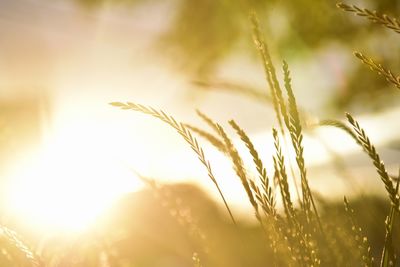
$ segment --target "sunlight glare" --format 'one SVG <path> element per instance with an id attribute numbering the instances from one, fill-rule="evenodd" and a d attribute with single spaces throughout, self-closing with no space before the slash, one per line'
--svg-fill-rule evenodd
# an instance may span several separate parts
<path id="1" fill-rule="evenodd" d="M 41 150 L 32 156 L 32 160 L 18 167 L 16 171 L 11 175 L 10 186 L 8 193 L 9 213 L 19 219 L 28 221 L 31 227 L 49 230 L 73 232 L 84 230 L 97 221 L 95 220 L 122 195 L 128 192 L 136 191 L 141 184 L 131 171 L 127 167 L 122 165 L 115 156 L 112 146 L 99 141 L 106 133 L 99 135 L 91 131 L 87 131 L 79 125 L 74 128 L 62 130 L 47 142 Z M 129 157 L 136 157 L 130 153 Z"/>

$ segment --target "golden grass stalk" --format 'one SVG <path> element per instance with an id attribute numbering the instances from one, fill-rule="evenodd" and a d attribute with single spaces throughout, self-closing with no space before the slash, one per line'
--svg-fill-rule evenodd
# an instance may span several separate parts
<path id="1" fill-rule="evenodd" d="M 262 220 L 262 218 L 259 212 L 259 207 L 256 199 L 261 200 L 263 198 L 259 198 L 261 193 L 259 189 L 253 181 L 247 177 L 247 175 L 242 158 L 226 133 L 222 126 L 215 122 L 209 117 L 205 114 L 198 110 L 196 111 L 198 115 L 202 119 L 222 138 L 223 142 L 223 146 L 226 152 L 225 152 L 230 158 L 233 164 L 233 168 L 236 174 L 239 178 L 251 204 L 255 211 L 255 215 L 257 219 L 265 231 L 265 226 Z M 255 197 L 253 194 L 254 191 Z"/>
<path id="2" fill-rule="evenodd" d="M 124 103 L 120 102 L 113 102 L 109 104 L 111 105 L 125 110 L 131 110 L 141 112 L 152 116 L 166 123 L 176 130 L 184 139 L 190 146 L 197 156 L 200 161 L 204 166 L 207 170 L 209 178 L 213 182 L 219 193 L 233 223 L 236 225 L 236 222 L 231 211 L 227 202 L 215 177 L 211 167 L 210 163 L 207 159 L 202 148 L 199 144 L 197 140 L 192 134 L 185 126 L 183 123 L 177 121 L 171 116 L 162 111 L 159 111 L 153 108 L 142 105 L 129 102 Z"/>
<path id="3" fill-rule="evenodd" d="M 350 206 L 348 201 L 346 197 L 344 197 L 344 205 L 348 218 L 350 222 L 351 229 L 354 235 L 355 242 L 356 242 L 359 250 L 360 256 L 366 267 L 370 267 L 374 266 L 374 260 L 372 256 L 371 255 L 371 248 L 369 244 L 368 240 L 363 233 L 361 227 L 356 224 L 354 217 L 354 211 Z"/>
<path id="4" fill-rule="evenodd" d="M 378 73 L 378 74 L 383 76 L 386 80 L 394 85 L 399 89 L 400 89 L 400 76 L 397 76 L 392 73 L 392 71 L 386 68 L 379 63 L 377 63 L 373 60 L 372 59 L 367 57 L 361 53 L 355 51 L 354 55 L 358 58 L 366 65 L 370 67 L 370 69 Z"/>
<path id="5" fill-rule="evenodd" d="M 287 181 L 286 171 L 284 167 L 284 163 L 282 165 L 282 159 L 284 162 L 284 157 L 278 156 L 279 153 L 277 148 L 276 153 L 277 155 L 273 157 L 274 169 L 275 171 L 274 176 L 279 186 L 280 190 L 281 197 L 286 217 L 286 220 L 280 219 L 280 217 L 277 217 L 281 223 L 281 226 L 278 225 L 277 230 L 277 236 L 281 236 L 280 240 L 285 240 L 287 243 L 287 251 L 291 254 L 294 261 L 298 262 L 300 266 L 304 266 L 304 258 L 301 254 L 300 244 L 299 239 L 299 235 L 297 229 L 298 223 L 297 225 L 296 216 L 290 196 L 289 187 Z M 275 146 L 280 148 L 279 140 L 275 140 Z M 284 174 L 282 177 L 282 172 Z"/>
<path id="6" fill-rule="evenodd" d="M 279 128 L 281 133 L 284 138 L 284 143 L 286 146 L 286 136 L 282 121 L 282 116 L 286 126 L 288 127 L 289 123 L 288 118 L 286 107 L 281 88 L 279 82 L 277 78 L 276 71 L 271 58 L 268 47 L 262 36 L 258 20 L 256 13 L 250 13 L 250 18 L 253 29 L 253 37 L 256 47 L 259 52 L 262 59 L 265 74 L 271 93 L 272 101 L 278 122 Z M 293 168 L 290 163 L 290 169 L 295 187 L 296 193 L 300 201 L 300 194 L 298 190 Z"/>
<path id="7" fill-rule="evenodd" d="M 253 144 L 250 139 L 246 133 L 234 120 L 230 120 L 229 123 L 235 130 L 245 144 L 249 151 L 252 157 L 257 170 L 262 187 L 263 191 L 261 194 L 260 190 L 254 185 L 254 182 L 250 181 L 250 184 L 257 198 L 262 204 L 264 210 L 267 214 L 271 216 L 275 216 L 276 214 L 275 200 L 272 187 L 267 172 L 259 155 Z"/>
<path id="8" fill-rule="evenodd" d="M 243 161 L 239 154 L 237 150 L 228 136 L 222 126 L 217 123 L 215 125 L 218 130 L 220 135 L 224 141 L 225 143 L 226 148 L 230 157 L 232 161 L 234 170 L 235 170 L 236 174 L 240 179 L 249 199 L 250 202 L 257 214 L 256 214 L 258 217 L 258 205 L 254 198 L 253 194 L 250 188 L 249 181 L 250 180 L 247 176 Z"/>
<path id="9" fill-rule="evenodd" d="M 216 132 L 217 132 L 222 139 L 224 143 L 225 150 L 227 151 L 226 154 L 228 154 L 231 159 L 233 164 L 233 168 L 236 174 L 240 179 L 243 186 L 246 192 L 250 202 L 254 209 L 255 209 L 257 218 L 261 220 L 258 213 L 258 205 L 253 196 L 249 183 L 250 179 L 247 176 L 243 161 L 237 150 L 221 125 L 215 122 L 209 117 L 205 114 L 198 110 L 197 109 L 197 114 Z"/>
<path id="10" fill-rule="evenodd" d="M 288 96 L 288 106 L 289 108 L 288 113 L 290 118 L 288 127 L 290 134 L 292 142 L 296 155 L 296 161 L 300 171 L 302 189 L 303 197 L 303 203 L 304 209 L 309 220 L 311 219 L 310 212 L 311 212 L 310 205 L 311 204 L 319 226 L 321 232 L 323 233 L 323 229 L 317 209 L 309 186 L 305 164 L 304 155 L 304 148 L 302 142 L 303 138 L 302 129 L 300 118 L 295 97 L 292 89 L 291 82 L 290 72 L 287 64 L 284 60 L 283 67 L 285 86 Z"/>
<path id="11" fill-rule="evenodd" d="M 400 25 L 399 21 L 395 18 L 392 18 L 385 14 L 381 14 L 376 11 L 372 11 L 365 8 L 361 8 L 356 6 L 357 5 L 349 5 L 342 3 L 338 3 L 337 6 L 345 11 L 350 12 L 352 12 L 359 16 L 364 17 L 374 22 L 382 25 L 398 33 L 400 33 Z"/>
<path id="12" fill-rule="evenodd" d="M 390 209 L 390 212 L 385 221 L 385 231 L 386 229 L 384 247 L 382 253 L 381 263 L 380 266 L 382 267 L 395 266 L 396 264 L 396 259 L 394 251 L 393 242 L 393 228 L 395 219 L 396 211 L 395 207 L 392 205 Z M 399 171 L 399 178 L 396 183 L 396 188 L 395 188 L 397 195 L 399 191 L 400 175 L 400 169 Z"/>
<path id="13" fill-rule="evenodd" d="M 285 165 L 285 161 L 280 144 L 277 130 L 273 129 L 274 144 L 276 149 L 276 155 L 273 159 L 275 168 L 279 173 L 278 176 L 278 182 L 281 190 L 282 199 L 288 223 L 287 230 L 290 232 L 288 237 L 291 244 L 291 251 L 301 266 L 318 266 L 320 262 L 317 256 L 316 251 L 312 248 L 311 235 L 306 233 L 304 230 L 304 226 L 300 224 L 290 196 L 288 181 Z"/>
<path id="14" fill-rule="evenodd" d="M 293 223 L 294 217 L 295 217 L 295 213 L 289 190 L 288 179 L 285 164 L 285 159 L 281 147 L 277 131 L 274 127 L 273 129 L 274 144 L 276 151 L 276 155 L 274 158 L 274 162 L 275 170 L 277 170 L 279 175 L 278 178 L 278 183 L 280 187 L 281 191 L 282 199 L 289 223 Z"/>
<path id="15" fill-rule="evenodd" d="M 303 150 L 302 141 L 303 138 L 302 133 L 302 129 L 299 118 L 296 101 L 291 87 L 291 80 L 289 71 L 287 63 L 284 61 L 283 67 L 284 75 L 285 87 L 288 94 L 289 108 L 289 117 L 287 114 L 285 121 L 291 137 L 293 147 L 294 147 L 296 155 L 296 159 L 300 172 L 303 197 L 303 205 L 305 208 L 305 212 L 309 213 L 310 208 L 310 204 L 309 191 L 307 187 L 308 183 L 306 176 L 306 172 L 303 154 Z"/>
<path id="16" fill-rule="evenodd" d="M 215 131 L 215 133 L 219 134 L 220 132 L 219 127 L 218 129 L 217 123 L 216 123 L 209 117 L 205 114 L 200 111 L 201 110 L 196 110 L 197 115 L 204 121 L 205 121 L 208 126 Z"/>
<path id="17" fill-rule="evenodd" d="M 225 154 L 227 153 L 227 149 L 225 148 L 225 144 L 219 138 L 212 134 L 208 132 L 197 127 L 193 126 L 189 124 L 185 124 L 185 128 L 186 127 L 190 130 L 196 133 L 200 136 L 207 140 L 207 141 L 220 151 Z"/>
<path id="18" fill-rule="evenodd" d="M 357 121 L 348 113 L 345 114 L 349 122 L 352 126 L 357 136 L 357 138 L 364 150 L 369 156 L 373 162 L 380 177 L 385 186 L 387 192 L 391 201 L 393 206 L 394 206 L 395 210 L 399 210 L 399 198 L 397 193 L 394 187 L 383 162 L 380 157 L 375 148 L 370 141 L 369 137 L 365 133 L 364 129 L 362 129 Z"/>
<path id="19" fill-rule="evenodd" d="M 275 111 L 279 126 L 283 133 L 283 127 L 281 115 L 279 111 L 279 102 L 278 95 L 282 94 L 276 74 L 276 72 L 271 59 L 267 45 L 263 39 L 260 29 L 258 19 L 255 13 L 251 13 L 250 18 L 251 24 L 253 28 L 253 39 L 262 59 L 265 74 L 271 93 L 273 106 Z"/>

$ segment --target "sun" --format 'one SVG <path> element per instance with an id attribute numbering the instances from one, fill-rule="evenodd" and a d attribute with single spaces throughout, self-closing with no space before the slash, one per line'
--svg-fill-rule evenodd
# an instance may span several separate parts
<path id="1" fill-rule="evenodd" d="M 123 194 L 137 190 L 142 185 L 128 167 L 123 165 L 112 149 L 113 146 L 105 143 L 106 133 L 99 135 L 96 127 L 91 130 L 81 125 L 70 126 L 62 128 L 45 141 L 43 145 L 28 158 L 24 163 L 20 163 L 14 172 L 10 176 L 7 192 L 7 214 L 23 222 L 27 222 L 29 226 L 37 230 L 72 232 L 84 231 L 96 223 L 97 218 L 103 213 Z"/>

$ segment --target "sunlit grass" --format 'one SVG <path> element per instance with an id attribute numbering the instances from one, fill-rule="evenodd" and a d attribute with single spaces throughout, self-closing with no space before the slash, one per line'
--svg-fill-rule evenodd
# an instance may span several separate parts
<path id="1" fill-rule="evenodd" d="M 270 96 L 262 94 L 265 103 L 275 116 L 273 126 L 265 130 L 265 119 L 255 111 L 249 119 L 264 129 L 259 134 L 248 133 L 241 120 L 230 120 L 222 123 L 198 111 L 200 126 L 163 112 L 164 107 L 137 104 L 135 99 L 129 102 L 110 102 L 111 106 L 148 115 L 167 125 L 168 131 L 161 131 L 161 125 L 145 126 L 151 122 L 128 121 L 134 113 L 113 110 L 101 100 L 104 110 L 95 116 L 86 114 L 98 98 L 62 99 L 51 124 L 44 128 L 41 143 L 16 161 L 6 174 L 8 181 L 4 187 L 6 212 L 0 215 L 0 266 L 33 266 L 37 267 L 84 266 L 118 267 L 133 266 L 356 266 L 396 266 L 399 232 L 397 221 L 400 208 L 399 191 L 400 179 L 383 163 L 381 151 L 384 141 L 390 141 L 381 129 L 369 129 L 368 121 L 346 113 L 340 119 L 324 120 L 317 114 L 312 118 L 296 96 L 288 63 L 275 64 L 264 38 L 256 13 L 252 11 L 249 22 L 253 29 L 253 40 L 260 55 Z M 387 199 L 376 198 L 359 194 L 357 185 L 345 182 L 347 169 L 355 170 L 357 164 L 348 154 L 362 153 L 371 165 L 367 175 L 375 178 L 374 183 Z M 398 20 L 366 9 L 341 4 L 337 5 L 398 32 Z M 400 78 L 371 59 L 355 54 L 367 65 L 398 87 Z M 110 84 L 105 85 L 98 81 L 101 75 L 88 75 L 87 83 L 92 90 L 105 91 Z M 328 164 L 335 165 L 338 173 L 343 174 L 342 187 L 329 179 Z M 77 88 L 82 81 L 77 77 L 58 82 L 62 90 Z M 178 181 L 196 181 L 200 179 L 206 193 L 191 185 L 171 183 Z M 318 176 L 313 171 L 314 166 L 323 166 Z M 18 233 L 33 242 L 31 247 Z M 340 196 L 340 201 L 331 202 L 333 196 Z M 328 129 L 315 130 L 321 126 L 333 126 Z M 124 117 L 114 120 L 113 113 Z M 174 99 L 177 95 L 169 93 L 168 98 Z M 247 86 L 235 91 L 246 92 Z M 211 201 L 206 194 L 217 196 Z M 397 117 L 391 117 L 390 122 L 396 122 Z M 37 236 L 27 234 L 27 228 Z M 169 137 L 175 134 L 180 141 Z M 244 208 L 246 213 L 243 217 L 240 211 Z M 384 129 L 388 122 L 379 125 Z M 320 138 L 325 133 L 326 142 Z"/>

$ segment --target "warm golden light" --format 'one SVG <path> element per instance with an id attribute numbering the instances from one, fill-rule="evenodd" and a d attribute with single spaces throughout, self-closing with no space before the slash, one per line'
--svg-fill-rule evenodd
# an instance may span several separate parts
<path id="1" fill-rule="evenodd" d="M 128 168 L 118 161 L 113 152 L 100 142 L 96 144 L 92 139 L 86 137 L 94 133 L 85 132 L 79 127 L 63 130 L 46 142 L 40 150 L 32 154 L 32 160 L 27 160 L 18 166 L 17 170 L 10 176 L 10 183 L 8 193 L 8 207 L 10 215 L 20 220 L 27 221 L 29 225 L 37 230 L 44 228 L 48 231 L 79 231 L 84 230 L 92 224 L 96 222 L 96 218 L 112 205 L 115 200 L 123 194 L 138 189 L 139 182 Z"/>

